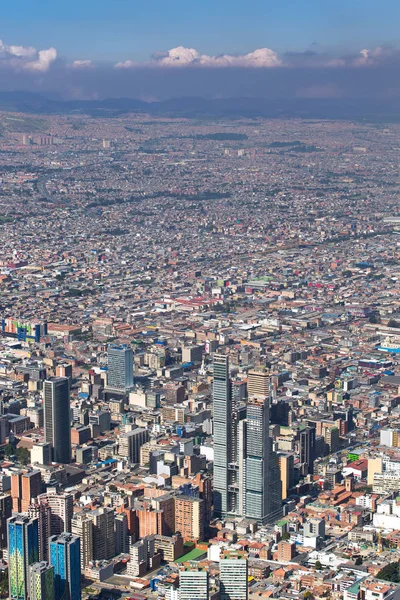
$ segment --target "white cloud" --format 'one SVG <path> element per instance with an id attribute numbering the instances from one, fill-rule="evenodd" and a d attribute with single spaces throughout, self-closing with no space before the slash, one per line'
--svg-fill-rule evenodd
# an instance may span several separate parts
<path id="1" fill-rule="evenodd" d="M 179 46 L 164 53 L 158 53 L 154 55 L 150 63 L 144 63 L 148 66 L 171 67 L 186 67 L 190 66 L 199 67 L 263 67 L 261 68 L 282 66 L 282 61 L 274 51 L 267 48 L 262 48 L 245 55 L 231 55 L 227 54 L 215 56 L 200 54 L 196 49 Z M 116 63 L 115 68 L 133 68 L 141 65 L 139 63 L 128 60 L 127 61 Z"/>
<path id="2" fill-rule="evenodd" d="M 87 68 L 91 68 L 95 66 L 91 60 L 75 60 L 70 66 L 73 68 L 82 69 Z"/>
<path id="3" fill-rule="evenodd" d="M 46 72 L 57 57 L 57 53 L 56 49 L 52 47 L 48 49 L 38 51 L 32 47 L 28 47 L 12 45 L 6 45 L 0 39 L 0 65 L 5 65 L 17 70 L 24 70 L 42 72 Z"/>

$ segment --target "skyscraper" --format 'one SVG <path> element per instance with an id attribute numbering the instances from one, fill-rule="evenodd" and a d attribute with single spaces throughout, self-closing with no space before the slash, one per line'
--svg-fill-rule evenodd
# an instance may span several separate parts
<path id="1" fill-rule="evenodd" d="M 269 435 L 269 398 L 250 399 L 247 405 L 247 445 L 246 468 L 246 516 L 255 519 L 261 523 L 267 523 L 281 516 L 281 484 L 279 468 L 277 458 L 272 449 L 272 441 Z"/>
<path id="2" fill-rule="evenodd" d="M 73 494 L 66 492 L 62 492 L 58 493 L 55 488 L 48 488 L 47 492 L 38 496 L 38 501 L 42 504 L 49 506 L 51 514 L 50 535 L 58 535 L 63 532 L 71 532 L 71 521 L 73 514 Z"/>
<path id="3" fill-rule="evenodd" d="M 27 600 L 29 597 L 29 566 L 38 561 L 38 519 L 31 519 L 25 515 L 17 514 L 8 519 L 8 555 L 9 577 L 9 595 L 11 600 Z"/>
<path id="4" fill-rule="evenodd" d="M 137 427 L 131 431 L 123 433 L 119 436 L 119 455 L 128 459 L 132 463 L 140 463 L 140 447 L 149 440 L 149 431 L 146 429 Z"/>
<path id="5" fill-rule="evenodd" d="M 52 445 L 53 461 L 65 464 L 70 462 L 71 458 L 70 419 L 69 378 L 55 377 L 44 381 L 44 419 L 45 441 Z"/>
<path id="6" fill-rule="evenodd" d="M 38 529 L 39 551 L 39 561 L 48 561 L 48 540 L 51 534 L 51 513 L 50 508 L 47 504 L 39 502 L 37 498 L 36 498 L 29 507 L 27 512 L 30 518 L 38 520 Z"/>
<path id="7" fill-rule="evenodd" d="M 231 461 L 232 455 L 232 406 L 231 383 L 229 375 L 229 361 L 227 356 L 221 355 L 215 355 L 213 362 L 214 379 L 213 380 L 213 424 L 214 428 L 213 432 L 214 448 L 214 511 L 216 516 L 223 516 L 227 514 L 231 511 L 232 507 L 229 502 L 228 494 L 229 480 L 229 471 L 228 466 Z"/>
<path id="8" fill-rule="evenodd" d="M 54 568 L 54 578 L 55 600 L 81 600 L 80 569 L 80 541 L 78 537 L 68 533 L 63 533 L 58 536 L 51 536 L 49 540 L 49 551 L 50 563 Z"/>
<path id="9" fill-rule="evenodd" d="M 7 549 L 7 520 L 11 517 L 12 513 L 12 499 L 10 495 L 1 494 L 0 497 L 0 550 Z"/>
<path id="10" fill-rule="evenodd" d="M 30 470 L 25 472 L 21 470 L 12 473 L 11 478 L 11 493 L 13 505 L 13 512 L 26 512 L 32 500 L 40 494 L 42 485 L 41 474 L 39 470 Z"/>
<path id="11" fill-rule="evenodd" d="M 207 571 L 189 570 L 182 570 L 179 574 L 179 596 L 180 600 L 209 600 L 209 575 Z"/>
<path id="12" fill-rule="evenodd" d="M 47 564 L 48 563 L 43 561 L 41 562 L 33 563 L 29 568 L 29 592 L 30 600 L 54 600 L 54 567 Z"/>
<path id="13" fill-rule="evenodd" d="M 93 557 L 95 560 L 110 559 L 115 556 L 115 540 L 114 519 L 115 513 L 114 509 L 106 507 L 101 507 L 96 510 L 88 514 L 93 521 Z"/>
<path id="14" fill-rule="evenodd" d="M 270 377 L 265 369 L 260 368 L 260 369 L 251 370 L 248 372 L 247 389 L 248 396 L 249 398 L 254 396 L 259 397 L 264 397 L 269 396 L 269 391 Z"/>
<path id="15" fill-rule="evenodd" d="M 248 600 L 248 562 L 244 559 L 220 559 L 220 600 Z"/>
<path id="16" fill-rule="evenodd" d="M 132 388 L 134 383 L 133 376 L 133 349 L 124 345 L 119 346 L 113 345 L 108 346 L 108 362 L 107 385 L 109 388 L 125 392 Z"/>
<path id="17" fill-rule="evenodd" d="M 71 527 L 72 533 L 80 538 L 80 545 L 81 567 L 83 570 L 88 566 L 89 562 L 93 560 L 93 520 L 83 513 L 78 513 L 72 517 L 72 523 Z"/>
<path id="18" fill-rule="evenodd" d="M 315 450 L 315 432 L 316 434 L 315 428 L 311 427 L 304 427 L 302 426 L 299 430 L 299 446 L 300 464 L 303 465 L 302 469 L 303 475 L 312 474 L 314 470 Z"/>

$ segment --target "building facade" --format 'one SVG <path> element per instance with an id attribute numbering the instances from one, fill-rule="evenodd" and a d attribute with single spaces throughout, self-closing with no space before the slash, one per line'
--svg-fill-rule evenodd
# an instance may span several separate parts
<path id="1" fill-rule="evenodd" d="M 70 417 L 69 378 L 55 377 L 44 381 L 44 418 L 45 442 L 50 443 L 52 447 L 52 457 L 54 462 L 66 464 L 70 462 L 71 457 Z"/>

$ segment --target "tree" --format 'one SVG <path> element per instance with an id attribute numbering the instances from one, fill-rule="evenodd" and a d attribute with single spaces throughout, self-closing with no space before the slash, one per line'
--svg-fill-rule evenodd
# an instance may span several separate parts
<path id="1" fill-rule="evenodd" d="M 4 571 L 0 573 L 0 598 L 8 598 L 9 594 L 9 592 L 8 577 L 7 572 Z"/>
<path id="2" fill-rule="evenodd" d="M 308 590 L 304 593 L 303 598 L 306 600 L 313 598 L 313 597 L 312 593 Z"/>
<path id="3" fill-rule="evenodd" d="M 400 328 L 400 322 L 395 320 L 396 319 L 390 319 L 387 324 L 388 327 L 395 328 Z"/>
<path id="4" fill-rule="evenodd" d="M 322 565 L 320 561 L 316 561 L 315 566 L 315 567 L 317 570 L 321 570 L 322 569 Z"/>
<path id="5" fill-rule="evenodd" d="M 284 532 L 282 535 L 282 540 L 285 541 L 290 539 L 290 534 L 288 532 Z"/>
<path id="6" fill-rule="evenodd" d="M 7 457 L 9 457 L 15 454 L 15 447 L 10 443 L 9 443 L 3 448 L 4 454 Z"/>
<path id="7" fill-rule="evenodd" d="M 374 324 L 376 324 L 380 322 L 380 320 L 379 316 L 375 313 L 373 313 L 369 318 L 369 323 Z"/>
<path id="8" fill-rule="evenodd" d="M 358 566 L 363 564 L 363 561 L 361 556 L 358 556 L 355 561 L 355 565 Z"/>
<path id="9" fill-rule="evenodd" d="M 26 448 L 22 447 L 21 447 L 16 450 L 16 455 L 18 460 L 22 465 L 26 465 L 29 463 L 30 459 L 30 453 Z"/>
<path id="10" fill-rule="evenodd" d="M 400 561 L 396 561 L 398 562 L 391 563 L 387 565 L 382 569 L 378 573 L 376 578 L 381 579 L 395 583 L 399 583 L 399 573 Z"/>

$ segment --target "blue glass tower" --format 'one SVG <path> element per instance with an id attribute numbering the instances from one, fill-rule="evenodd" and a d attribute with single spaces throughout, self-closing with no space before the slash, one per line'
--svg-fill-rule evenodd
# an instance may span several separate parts
<path id="1" fill-rule="evenodd" d="M 80 577 L 81 573 L 80 560 L 80 538 L 69 533 L 62 533 L 62 534 L 49 537 L 49 551 L 50 563 L 54 568 L 54 576 L 55 600 L 81 600 L 81 592 Z"/>
<path id="2" fill-rule="evenodd" d="M 29 596 L 29 566 L 38 561 L 39 557 L 38 519 L 31 519 L 25 515 L 17 514 L 8 519 L 8 546 L 9 568 L 9 592 L 11 600 L 27 600 Z"/>

